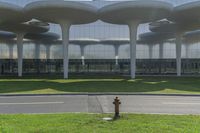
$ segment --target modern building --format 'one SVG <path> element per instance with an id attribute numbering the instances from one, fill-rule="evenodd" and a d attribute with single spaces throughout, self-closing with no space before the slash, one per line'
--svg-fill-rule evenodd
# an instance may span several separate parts
<path id="1" fill-rule="evenodd" d="M 98 19 L 97 21 L 86 24 L 72 25 L 70 29 L 69 40 L 69 73 L 76 74 L 94 74 L 99 73 L 106 74 L 104 73 L 113 74 L 130 75 L 131 70 L 130 67 L 130 41 L 128 41 L 130 37 L 128 25 L 113 24 L 104 22 Z M 49 32 L 57 33 L 60 37 L 58 40 L 48 41 L 39 41 L 36 39 L 27 39 L 25 36 L 23 43 L 23 75 L 32 74 L 62 74 L 64 70 L 63 67 L 63 57 L 62 34 L 61 27 L 57 24 L 50 23 L 50 28 Z M 144 41 L 137 44 L 136 49 L 136 75 L 176 75 L 177 71 L 176 49 L 176 44 L 173 36 L 172 38 L 164 40 L 162 42 L 163 51 L 162 58 L 160 58 L 160 43 L 157 41 L 152 41 L 149 43 Z M 181 56 L 181 75 L 200 75 L 200 34 L 198 34 L 194 37 L 185 35 L 182 43 Z M 11 40 L 9 39 L 0 39 L 0 75 L 17 75 L 18 71 L 17 54 L 17 44 L 16 39 Z M 123 1 L 106 1 L 96 0 L 94 1 L 77 1 L 91 5 L 99 9 L 105 6 Z M 0 2 L 5 2 L 15 4 L 24 7 L 28 4 L 35 1 L 40 1 L 38 0 L 0 0 Z M 171 3 L 174 7 L 199 0 L 158 0 L 161 1 Z M 139 41 L 139 35 L 145 33 L 150 32 L 149 27 L 149 23 L 144 23 L 139 25 L 137 34 L 137 38 Z M 118 48 L 117 56 L 116 54 L 116 49 L 114 45 L 124 41 Z M 84 41 L 78 44 L 72 43 L 72 42 Z M 40 45 L 39 52 L 37 47 L 38 43 Z M 80 45 L 85 45 L 83 50 Z M 107 40 L 111 40 L 108 45 Z M 113 45 L 109 44 L 113 41 Z M 54 0 L 58 2 L 60 0 Z M 84 49 L 84 54 L 82 54 Z M 151 45 L 151 48 L 148 46 Z"/>

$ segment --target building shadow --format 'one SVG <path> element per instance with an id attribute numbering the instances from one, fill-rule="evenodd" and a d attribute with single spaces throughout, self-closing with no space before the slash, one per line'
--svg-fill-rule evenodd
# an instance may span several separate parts
<path id="1" fill-rule="evenodd" d="M 10 79 L 0 79 L 0 93 L 31 93 L 29 92 L 35 93 L 39 93 L 36 91 L 44 91 L 48 89 L 53 90 L 52 92 L 58 92 L 62 93 L 73 92 L 137 92 L 144 93 L 142 92 L 149 93 L 158 93 L 162 91 L 167 93 L 168 90 L 181 91 L 196 92 L 200 92 L 200 78 L 196 77 L 189 77 L 182 78 L 172 77 L 138 77 L 137 79 L 131 80 L 133 79 L 121 78 L 112 79 L 110 78 L 97 78 L 99 79 L 91 78 L 83 78 L 66 80 L 60 79 L 14 79 L 16 78 Z"/>

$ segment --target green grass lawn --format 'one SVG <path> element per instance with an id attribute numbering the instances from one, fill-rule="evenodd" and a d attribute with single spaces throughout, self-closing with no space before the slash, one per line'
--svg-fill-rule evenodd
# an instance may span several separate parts
<path id="1" fill-rule="evenodd" d="M 115 121 L 103 121 L 102 118 L 104 117 L 113 116 L 110 114 L 45 114 L 35 115 L 22 114 L 18 115 L 0 115 L 0 132 L 3 133 L 62 133 L 200 133 L 200 116 L 184 115 L 185 116 L 179 115 L 178 116 L 172 115 L 155 115 L 133 114 L 122 114 L 120 119 Z"/>
<path id="2" fill-rule="evenodd" d="M 154 93 L 158 94 L 161 93 L 172 94 L 170 93 L 187 94 L 200 94 L 200 77 L 138 77 L 134 80 L 119 76 L 115 77 L 105 76 L 91 77 L 93 76 L 87 77 L 80 76 L 78 77 L 72 77 L 66 81 L 60 77 L 25 77 L 21 79 L 14 77 L 0 77 L 0 93 L 39 93 L 37 94 L 46 93 L 67 93 L 74 92 L 72 93 L 81 92 L 125 92 Z"/>

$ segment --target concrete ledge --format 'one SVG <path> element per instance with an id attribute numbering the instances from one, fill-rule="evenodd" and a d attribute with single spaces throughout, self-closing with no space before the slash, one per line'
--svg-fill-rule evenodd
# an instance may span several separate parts
<path id="1" fill-rule="evenodd" d="M 89 95 L 87 96 L 92 95 L 134 95 L 138 96 L 136 95 L 141 96 L 139 95 L 144 96 L 185 96 L 200 97 L 200 94 L 154 94 L 140 93 L 136 93 L 120 92 L 100 92 L 90 93 L 84 92 L 86 93 L 82 92 L 84 93 L 62 93 L 58 94 L 60 93 L 56 94 L 0 94 L 0 97 L 11 96 L 9 97 L 14 96 L 63 96 L 67 95 L 65 96 L 72 95 Z"/>

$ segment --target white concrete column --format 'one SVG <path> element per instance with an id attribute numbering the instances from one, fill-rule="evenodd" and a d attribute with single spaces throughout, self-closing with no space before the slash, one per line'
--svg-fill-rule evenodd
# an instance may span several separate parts
<path id="1" fill-rule="evenodd" d="M 152 59 L 153 57 L 153 44 L 149 44 L 149 58 Z"/>
<path id="2" fill-rule="evenodd" d="M 22 76 L 23 64 L 23 43 L 24 33 L 19 33 L 15 34 L 17 35 L 17 48 L 18 62 L 18 76 L 21 77 Z"/>
<path id="3" fill-rule="evenodd" d="M 62 36 L 63 50 L 63 62 L 64 76 L 65 79 L 68 79 L 68 64 L 69 60 L 68 57 L 69 59 L 68 54 L 69 40 L 69 35 L 70 23 L 64 22 L 60 24 L 62 32 Z"/>
<path id="4" fill-rule="evenodd" d="M 120 45 L 116 44 L 112 45 L 114 46 L 115 52 L 115 65 L 119 65 L 118 58 L 119 60 L 119 49 Z"/>
<path id="5" fill-rule="evenodd" d="M 135 22 L 131 22 L 129 23 L 130 39 L 130 64 L 131 74 L 131 78 L 133 79 L 135 78 L 136 68 L 136 51 L 137 35 L 137 30 L 139 23 L 138 21 L 133 21 Z"/>
<path id="6" fill-rule="evenodd" d="M 9 54 L 9 59 L 13 59 L 14 58 L 13 54 L 14 50 L 14 45 L 12 44 L 8 44 Z"/>
<path id="7" fill-rule="evenodd" d="M 46 49 L 46 59 L 50 59 L 51 46 L 50 44 L 47 44 L 45 45 Z"/>
<path id="8" fill-rule="evenodd" d="M 185 57 L 188 58 L 189 58 L 189 44 L 185 44 Z"/>
<path id="9" fill-rule="evenodd" d="M 82 66 L 86 65 L 85 64 L 85 60 L 84 53 L 85 45 L 80 45 L 80 52 L 81 54 Z"/>
<path id="10" fill-rule="evenodd" d="M 35 59 L 40 59 L 40 44 L 39 43 L 35 43 Z"/>
<path id="11" fill-rule="evenodd" d="M 159 59 L 163 59 L 164 57 L 164 44 L 163 43 L 159 43 Z"/>
<path id="12" fill-rule="evenodd" d="M 177 71 L 177 76 L 181 76 L 181 54 L 182 40 L 182 34 L 181 33 L 177 33 L 176 36 L 176 65 L 177 69 L 176 67 Z"/>

